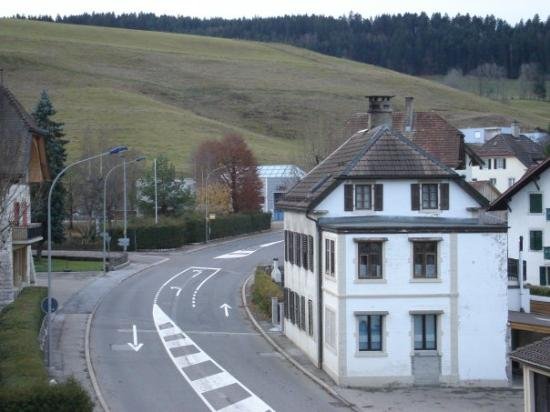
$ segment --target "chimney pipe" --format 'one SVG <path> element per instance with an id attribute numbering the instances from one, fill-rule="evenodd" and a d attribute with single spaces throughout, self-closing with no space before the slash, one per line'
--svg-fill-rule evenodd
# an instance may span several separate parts
<path id="1" fill-rule="evenodd" d="M 369 101 L 368 116 L 369 114 L 369 130 L 381 125 L 384 125 L 391 129 L 392 127 L 392 107 L 391 100 L 393 96 L 383 95 L 372 95 L 366 96 Z"/>
<path id="2" fill-rule="evenodd" d="M 405 122 L 405 131 L 408 132 L 412 131 L 413 123 L 413 117 L 414 113 L 413 108 L 413 102 L 414 98 L 409 96 L 410 97 L 405 97 L 405 113 L 406 117 Z"/>
<path id="3" fill-rule="evenodd" d="M 511 132 L 514 138 L 515 137 L 519 137 L 520 135 L 520 123 L 516 120 L 514 120 L 511 125 Z"/>

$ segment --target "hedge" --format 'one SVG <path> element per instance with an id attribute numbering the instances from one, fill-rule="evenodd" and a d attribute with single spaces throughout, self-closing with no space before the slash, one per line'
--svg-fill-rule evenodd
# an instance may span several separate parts
<path id="1" fill-rule="evenodd" d="M 531 295 L 542 296 L 550 297 L 550 287 L 538 286 L 533 286 L 533 285 L 529 287 Z"/>
<path id="2" fill-rule="evenodd" d="M 43 354 L 40 349 L 38 341 L 38 336 L 43 314 L 40 308 L 40 302 L 47 294 L 47 289 L 42 287 L 26 287 L 14 302 L 6 306 L 0 313 L 0 411 L 11 412 L 41 411 L 48 412 L 80 411 L 84 412 L 93 411 L 93 404 L 88 394 L 74 379 L 70 379 L 65 383 L 49 386 L 48 377 L 43 360 Z"/>
<path id="3" fill-rule="evenodd" d="M 157 224 L 147 219 L 130 222 L 127 232 L 130 243 L 128 250 L 134 251 L 142 249 L 168 249 L 181 247 L 185 244 L 203 242 L 205 234 L 204 217 L 199 215 L 192 215 L 178 219 L 163 219 Z M 256 213 L 254 214 L 234 214 L 218 217 L 210 222 L 210 233 L 209 238 L 213 239 L 255 232 L 269 229 L 271 224 L 271 213 Z M 117 227 L 111 231 L 111 250 L 121 250 L 117 243 L 119 238 L 123 237 L 123 228 Z"/>
<path id="4" fill-rule="evenodd" d="M 252 301 L 264 315 L 271 317 L 271 298 L 276 296 L 279 300 L 283 298 L 283 292 L 281 287 L 272 281 L 270 274 L 259 268 L 255 272 L 255 278 L 251 293 Z"/>

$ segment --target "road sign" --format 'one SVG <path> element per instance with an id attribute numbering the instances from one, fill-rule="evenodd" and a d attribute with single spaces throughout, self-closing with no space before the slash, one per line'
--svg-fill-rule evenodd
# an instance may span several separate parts
<path id="1" fill-rule="evenodd" d="M 209 220 L 215 220 L 216 218 L 216 214 L 214 213 L 210 213 L 209 216 Z"/>
<path id="2" fill-rule="evenodd" d="M 130 243 L 130 239 L 128 238 L 118 238 L 118 246 L 123 247 L 128 247 Z"/>
<path id="3" fill-rule="evenodd" d="M 41 303 L 41 308 L 44 313 L 48 313 L 48 298 L 44 298 Z M 51 298 L 51 310 L 52 314 L 54 311 L 55 313 L 58 308 L 58 302 L 55 298 Z"/>

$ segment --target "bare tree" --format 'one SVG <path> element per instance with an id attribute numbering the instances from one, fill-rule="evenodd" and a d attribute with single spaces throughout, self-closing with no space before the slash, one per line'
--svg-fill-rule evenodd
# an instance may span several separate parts
<path id="1" fill-rule="evenodd" d="M 477 68 L 470 72 L 470 74 L 477 78 L 478 88 L 478 93 L 480 96 L 495 97 L 502 97 L 502 82 L 506 74 L 506 70 L 502 67 L 494 63 L 485 63 L 477 67 Z"/>
<path id="2" fill-rule="evenodd" d="M 462 69 L 457 68 L 453 68 L 448 71 L 443 80 L 443 83 L 453 88 L 457 89 L 464 90 L 465 86 L 465 81 Z"/>

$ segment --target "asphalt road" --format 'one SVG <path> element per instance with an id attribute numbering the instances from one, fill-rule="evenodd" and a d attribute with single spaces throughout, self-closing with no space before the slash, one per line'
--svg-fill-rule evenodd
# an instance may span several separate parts
<path id="1" fill-rule="evenodd" d="M 134 276 L 113 289 L 103 300 L 97 311 L 92 324 L 90 343 L 91 358 L 103 396 L 112 411 L 303 411 L 327 411 L 347 409 L 282 358 L 253 328 L 241 306 L 240 291 L 242 283 L 258 264 L 269 264 L 274 256 L 281 257 L 283 251 L 282 232 L 278 231 L 211 245 L 201 250 L 167 254 L 170 260 Z"/>

